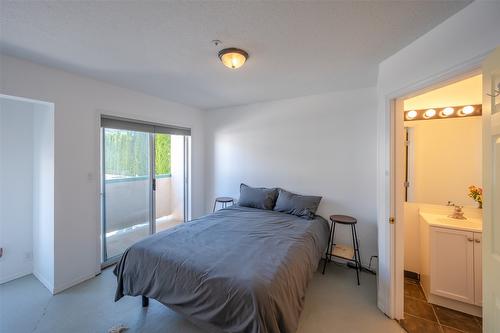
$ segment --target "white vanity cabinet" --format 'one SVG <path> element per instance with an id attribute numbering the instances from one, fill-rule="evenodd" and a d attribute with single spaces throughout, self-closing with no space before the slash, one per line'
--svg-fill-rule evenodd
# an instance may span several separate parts
<path id="1" fill-rule="evenodd" d="M 461 221 L 466 227 L 460 227 L 457 221 L 449 221 L 458 224 L 456 228 L 452 225 L 446 225 L 446 217 L 434 218 L 429 215 L 421 214 L 421 284 L 429 302 L 472 314 L 477 316 L 481 314 L 482 296 L 482 276 L 481 229 L 473 228 L 473 224 L 468 225 L 466 221 Z"/>
<path id="2" fill-rule="evenodd" d="M 475 273 L 474 232 L 435 227 L 430 227 L 430 292 L 434 294 L 468 303 L 475 303 L 475 290 L 476 286 L 475 277 Z"/>

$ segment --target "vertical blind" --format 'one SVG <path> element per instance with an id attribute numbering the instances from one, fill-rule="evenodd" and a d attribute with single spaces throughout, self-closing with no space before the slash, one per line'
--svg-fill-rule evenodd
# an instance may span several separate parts
<path id="1" fill-rule="evenodd" d="M 190 136 L 191 134 L 191 129 L 177 126 L 165 125 L 149 122 L 137 120 L 133 120 L 129 119 L 111 116 L 106 116 L 102 115 L 101 118 L 101 127 L 125 130 L 140 131 L 138 132 L 157 133 Z"/>

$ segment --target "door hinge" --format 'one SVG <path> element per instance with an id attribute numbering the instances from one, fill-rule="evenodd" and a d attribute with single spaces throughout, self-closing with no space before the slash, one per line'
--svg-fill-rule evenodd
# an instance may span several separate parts
<path id="1" fill-rule="evenodd" d="M 405 181 L 404 183 L 404 187 L 407 188 L 411 187 L 410 186 L 410 185 L 409 181 Z"/>
<path id="2" fill-rule="evenodd" d="M 152 185 L 153 191 L 156 191 L 156 180 L 154 177 L 152 180 Z"/>
<path id="3" fill-rule="evenodd" d="M 395 218 L 394 217 L 390 217 L 389 219 L 389 223 L 391 224 L 395 224 Z"/>

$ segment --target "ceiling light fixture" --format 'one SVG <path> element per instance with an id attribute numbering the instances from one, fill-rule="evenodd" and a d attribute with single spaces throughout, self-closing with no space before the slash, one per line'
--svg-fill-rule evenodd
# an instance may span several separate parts
<path id="1" fill-rule="evenodd" d="M 227 67 L 232 69 L 236 69 L 241 67 L 246 61 L 249 57 L 248 53 L 246 51 L 236 48 L 227 48 L 220 51 L 218 55 L 222 63 Z"/>

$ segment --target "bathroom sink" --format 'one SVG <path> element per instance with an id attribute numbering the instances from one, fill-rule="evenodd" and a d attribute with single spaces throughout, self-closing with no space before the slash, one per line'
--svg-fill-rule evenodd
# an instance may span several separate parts
<path id="1" fill-rule="evenodd" d="M 440 227 L 457 229 L 478 232 L 482 232 L 482 220 L 478 218 L 456 219 L 449 217 L 445 215 L 426 213 L 421 212 L 420 215 L 422 219 L 426 222 L 431 225 Z"/>
<path id="2" fill-rule="evenodd" d="M 472 220 L 467 218 L 463 219 L 457 219 L 449 217 L 439 217 L 437 220 L 443 223 L 462 223 L 467 221 L 471 221 Z"/>

